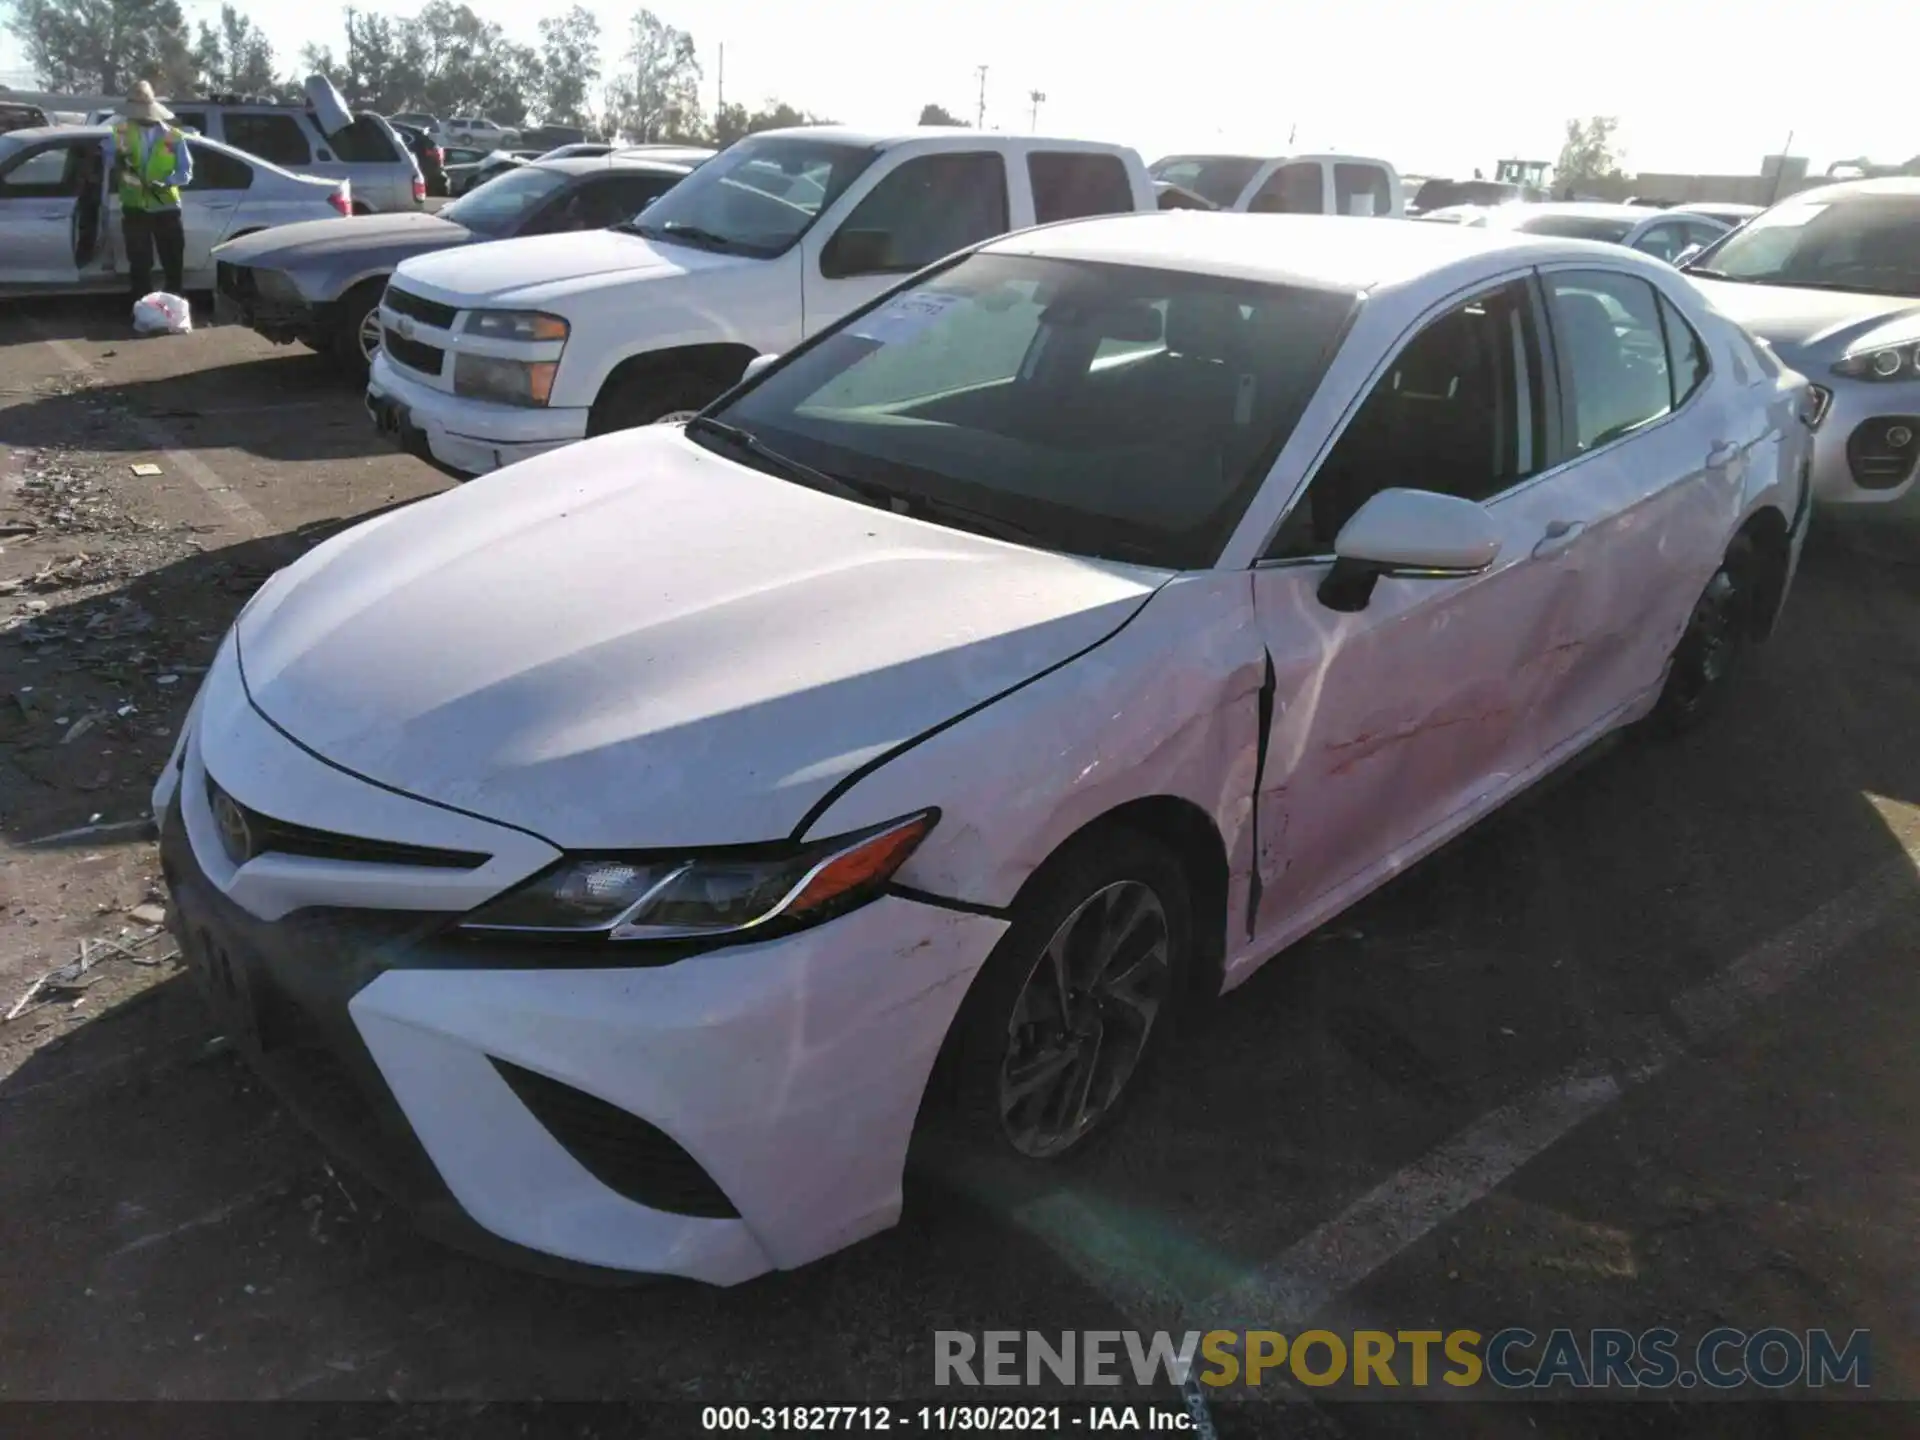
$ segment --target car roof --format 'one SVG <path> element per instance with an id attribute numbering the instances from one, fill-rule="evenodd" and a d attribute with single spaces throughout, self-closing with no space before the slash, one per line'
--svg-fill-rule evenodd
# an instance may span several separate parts
<path id="1" fill-rule="evenodd" d="M 1560 257 L 1583 261 L 1603 257 L 1610 266 L 1633 268 L 1641 263 L 1635 252 L 1605 243 L 1462 226 L 1321 215 L 1249 214 L 1182 210 L 1092 218 L 1033 228 L 988 242 L 982 251 L 1169 269 L 1348 292 L 1376 291 L 1416 281 L 1445 270 L 1494 270 L 1505 257 L 1540 264 Z"/>
<path id="2" fill-rule="evenodd" d="M 651 173 L 682 177 L 691 172 L 692 166 L 669 161 L 632 158 L 616 155 L 576 156 L 539 161 L 527 168 L 537 168 L 573 176 L 607 173 L 611 171 L 646 174 Z"/>
<path id="3" fill-rule="evenodd" d="M 1836 182 L 1807 189 L 1785 198 L 1780 203 L 1814 199 L 1823 201 L 1871 196 L 1920 196 L 1920 177 L 1885 177 Z"/>

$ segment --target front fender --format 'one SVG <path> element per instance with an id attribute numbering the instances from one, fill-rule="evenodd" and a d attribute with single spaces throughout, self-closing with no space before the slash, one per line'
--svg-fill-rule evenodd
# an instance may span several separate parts
<path id="1" fill-rule="evenodd" d="M 1011 904 L 1030 875 L 1080 829 L 1129 801 L 1165 796 L 1188 801 L 1212 818 L 1222 838 L 1230 869 L 1228 915 L 1241 913 L 1250 863 L 1252 800 L 1259 753 L 1258 693 L 1265 675 L 1265 652 L 1255 626 L 1248 572 L 1222 571 L 1183 575 L 1159 589 L 1132 621 L 1095 649 L 887 760 L 839 796 L 808 829 L 814 836 L 841 833 L 932 804 L 942 808 L 942 821 L 897 877 L 899 884 L 945 898 L 997 909 Z"/>

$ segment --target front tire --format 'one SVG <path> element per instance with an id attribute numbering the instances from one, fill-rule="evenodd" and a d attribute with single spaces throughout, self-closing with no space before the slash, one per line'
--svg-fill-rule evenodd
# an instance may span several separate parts
<path id="1" fill-rule="evenodd" d="M 1007 1159 L 1053 1160 L 1076 1150 L 1111 1124 L 1146 1084 L 1190 986 L 1193 958 L 1190 888 L 1181 865 L 1163 846 L 1132 830 L 1110 829 L 1084 837 L 1058 856 L 1015 905 L 1014 919 L 968 992 L 943 1061 L 934 1132 L 971 1153 Z"/>
<path id="2" fill-rule="evenodd" d="M 588 431 L 590 437 L 648 425 L 685 422 L 728 388 L 726 383 L 694 370 L 643 370 L 620 377 L 606 387 L 591 409 Z"/>
<path id="3" fill-rule="evenodd" d="M 1743 537 L 1735 539 L 1696 604 L 1675 653 L 1652 718 L 1657 729 L 1675 735 L 1695 727 L 1717 710 L 1742 666 L 1753 637 L 1755 558 L 1752 544 Z"/>

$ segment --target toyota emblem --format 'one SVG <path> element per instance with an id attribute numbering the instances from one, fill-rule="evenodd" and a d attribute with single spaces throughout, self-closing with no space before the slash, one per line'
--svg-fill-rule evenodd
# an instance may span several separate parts
<path id="1" fill-rule="evenodd" d="M 232 863 L 237 866 L 244 864 L 251 856 L 253 843 L 247 819 L 241 808 L 223 791 L 215 790 L 211 798 L 213 814 L 224 850 Z"/>

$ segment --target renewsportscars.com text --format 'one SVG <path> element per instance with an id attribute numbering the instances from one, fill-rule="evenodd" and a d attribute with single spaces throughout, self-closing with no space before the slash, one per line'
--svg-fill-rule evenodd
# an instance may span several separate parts
<path id="1" fill-rule="evenodd" d="M 1720 1327 L 1689 1340 L 1673 1329 L 1557 1328 L 1541 1333 L 1518 1326 L 1486 1333 L 1475 1330 L 1308 1330 L 1292 1334 L 1268 1330 L 1056 1332 L 935 1332 L 935 1383 L 940 1386 L 1139 1385 L 1198 1383 L 1213 1387 L 1290 1383 L 1312 1387 L 1348 1386 L 1371 1389 L 1493 1387 L 1506 1390 L 1705 1390 L 1871 1387 L 1871 1332 Z"/>

